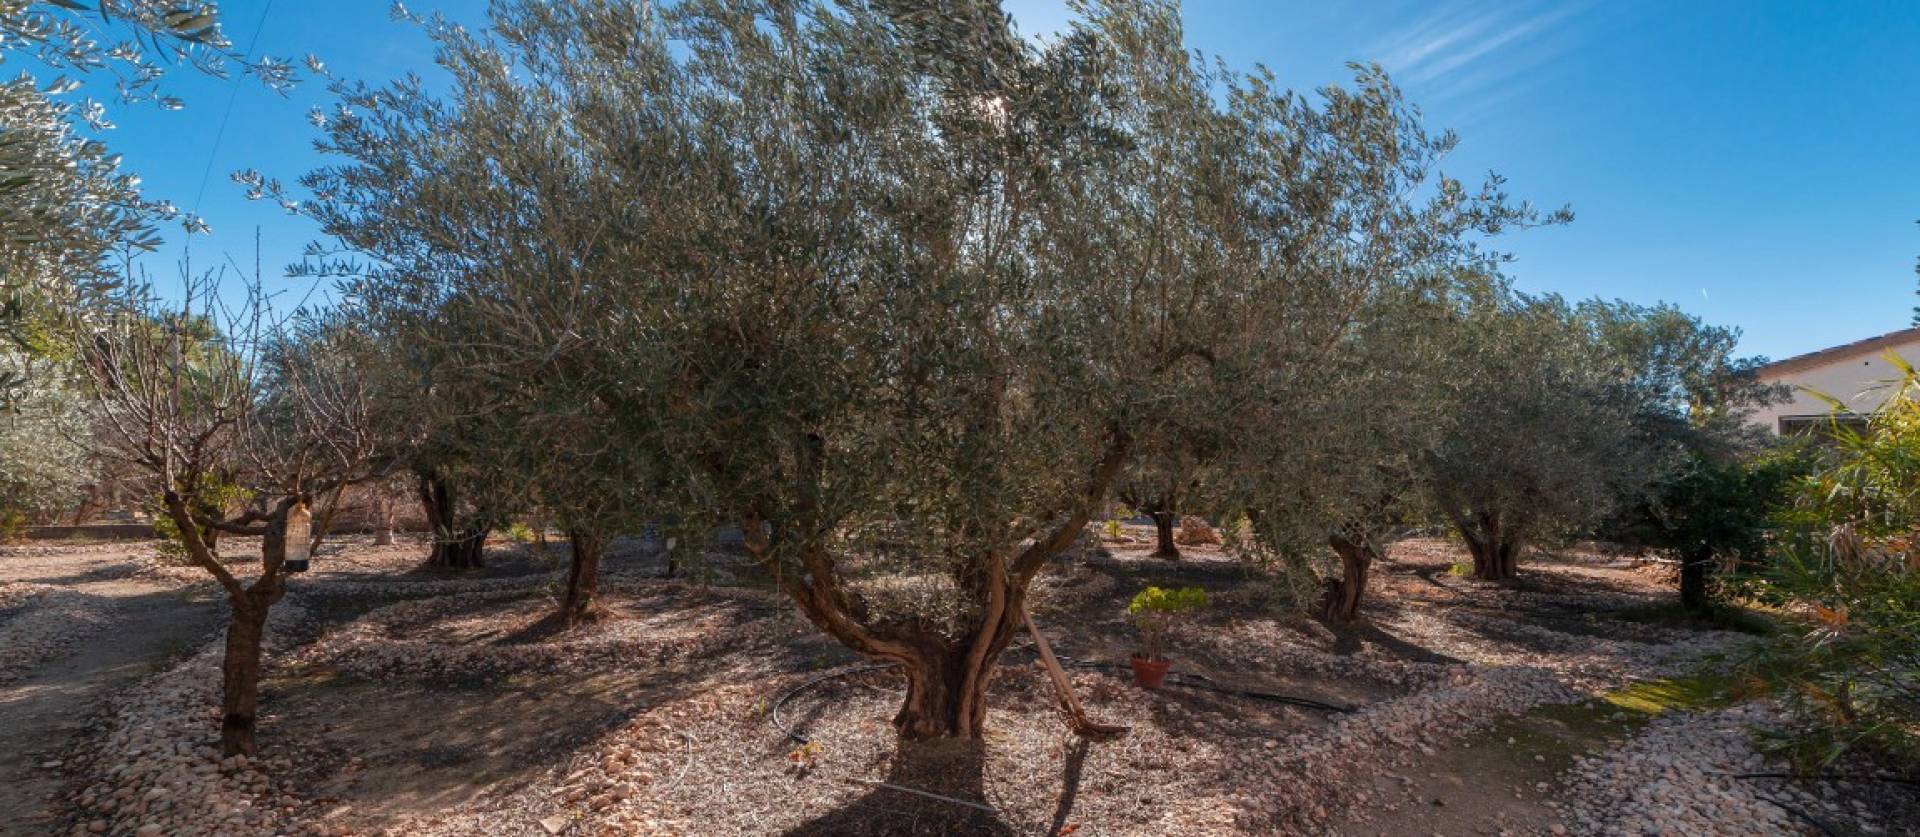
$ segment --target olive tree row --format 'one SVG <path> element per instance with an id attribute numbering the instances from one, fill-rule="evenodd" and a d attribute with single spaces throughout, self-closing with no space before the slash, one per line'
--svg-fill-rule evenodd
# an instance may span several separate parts
<path id="1" fill-rule="evenodd" d="M 1221 458 L 1256 435 L 1295 431 L 1282 401 L 1315 396 L 1298 382 L 1333 362 L 1379 291 L 1439 265 L 1479 261 L 1478 236 L 1538 219 L 1491 185 L 1476 192 L 1436 173 L 1451 136 L 1429 136 L 1376 69 L 1310 97 L 1277 89 L 1269 74 L 1240 75 L 1187 53 L 1174 7 L 1151 2 L 1092 3 L 1069 31 L 1042 46 L 1019 36 L 993 4 L 841 4 L 701 0 L 606 3 L 502 3 L 484 33 L 426 20 L 453 83 L 443 97 L 410 80 L 377 89 L 344 84 L 324 144 L 345 161 L 307 176 L 311 210 L 345 249 L 369 257 L 352 268 L 354 291 L 370 304 L 433 313 L 400 339 L 433 343 L 442 375 L 523 391 L 510 414 L 531 428 L 565 416 L 580 433 L 520 433 L 509 462 L 568 462 L 583 525 L 612 526 L 588 501 L 603 498 L 694 529 L 737 524 L 751 552 L 814 625 L 861 654 L 902 664 L 908 693 L 894 724 L 906 737 L 979 736 L 990 672 L 1022 623 L 1031 581 L 1081 533 L 1136 450 L 1190 450 Z M 1245 433 L 1245 413 L 1284 422 Z"/>
<path id="2" fill-rule="evenodd" d="M 1460 532 L 1472 554 L 1477 578 L 1508 579 L 1528 546 L 1587 533 L 1624 510 L 1646 507 L 1664 481 L 1684 466 L 1688 454 L 1723 454 L 1747 432 L 1744 414 L 1774 394 L 1753 377 L 1759 361 L 1734 357 L 1736 333 L 1708 326 L 1668 306 L 1650 308 L 1597 300 L 1573 306 L 1554 296 L 1534 297 L 1507 293 L 1470 307 L 1442 340 L 1436 358 L 1442 389 L 1433 415 L 1443 424 L 1434 444 L 1423 452 L 1421 464 L 1437 507 Z"/>

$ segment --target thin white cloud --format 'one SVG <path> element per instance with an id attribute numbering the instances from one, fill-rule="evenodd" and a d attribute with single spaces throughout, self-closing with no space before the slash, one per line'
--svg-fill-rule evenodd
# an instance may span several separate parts
<path id="1" fill-rule="evenodd" d="M 1381 63 L 1397 81 L 1434 88 L 1448 98 L 1480 94 L 1524 72 L 1557 58 L 1560 47 L 1549 42 L 1557 27 L 1583 8 L 1582 3 L 1555 3 L 1543 9 L 1513 5 L 1447 8 L 1419 19 L 1376 42 L 1368 57 Z"/>

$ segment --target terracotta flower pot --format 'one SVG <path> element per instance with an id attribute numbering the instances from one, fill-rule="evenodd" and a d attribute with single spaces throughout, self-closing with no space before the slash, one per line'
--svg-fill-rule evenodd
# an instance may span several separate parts
<path id="1" fill-rule="evenodd" d="M 1146 689 L 1157 689 L 1162 685 L 1169 671 L 1170 661 L 1166 660 L 1151 660 L 1135 655 L 1130 658 L 1131 663 L 1137 684 Z"/>

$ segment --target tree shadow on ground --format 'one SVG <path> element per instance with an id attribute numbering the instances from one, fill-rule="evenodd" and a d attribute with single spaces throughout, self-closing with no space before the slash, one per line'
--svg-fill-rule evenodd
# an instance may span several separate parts
<path id="1" fill-rule="evenodd" d="M 875 784 L 866 794 L 784 832 L 788 835 L 853 835 L 857 837 L 880 837 L 884 835 L 994 835 L 1015 835 L 1015 829 L 985 801 L 984 787 L 985 749 L 981 740 L 946 740 L 924 741 L 899 741 L 883 785 Z M 948 799 L 938 799 L 920 794 L 933 794 Z"/>
<path id="2" fill-rule="evenodd" d="M 1090 747 L 1090 742 L 1084 738 L 1076 738 L 1068 752 L 1063 770 L 1063 789 L 1054 815 L 1050 823 L 1047 834 L 1058 835 L 1068 824 L 1081 782 L 1085 763 Z"/>
<path id="3" fill-rule="evenodd" d="M 1350 625 L 1344 625 L 1333 622 L 1325 623 L 1335 638 L 1332 652 L 1348 657 L 1363 650 L 1366 644 L 1370 643 L 1389 651 L 1402 659 L 1418 662 L 1452 665 L 1461 664 L 1463 660 L 1433 650 L 1397 637 L 1365 618 Z"/>

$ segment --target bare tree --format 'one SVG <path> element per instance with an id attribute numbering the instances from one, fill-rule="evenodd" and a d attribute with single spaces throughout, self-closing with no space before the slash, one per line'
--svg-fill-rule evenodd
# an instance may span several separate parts
<path id="1" fill-rule="evenodd" d="M 349 483 L 377 476 L 382 459 L 363 381 L 334 357 L 331 344 L 342 337 L 321 321 L 274 322 L 256 292 L 235 309 L 220 304 L 216 276 L 189 280 L 179 307 L 132 299 L 115 318 L 91 332 L 79 347 L 92 376 L 103 452 L 139 467 L 152 480 L 189 560 L 212 575 L 226 593 L 230 612 L 223 663 L 222 748 L 227 755 L 253 752 L 265 627 L 270 608 L 286 594 L 289 543 L 304 544 L 327 529 L 327 520 L 310 517 L 318 501 Z M 249 579 L 218 552 L 218 545 L 202 534 L 207 531 L 261 538 L 259 570 Z M 217 516 L 198 500 L 217 474 L 227 474 L 251 491 L 251 499 L 237 512 Z M 221 326 L 210 333 L 208 309 L 217 312 Z"/>

